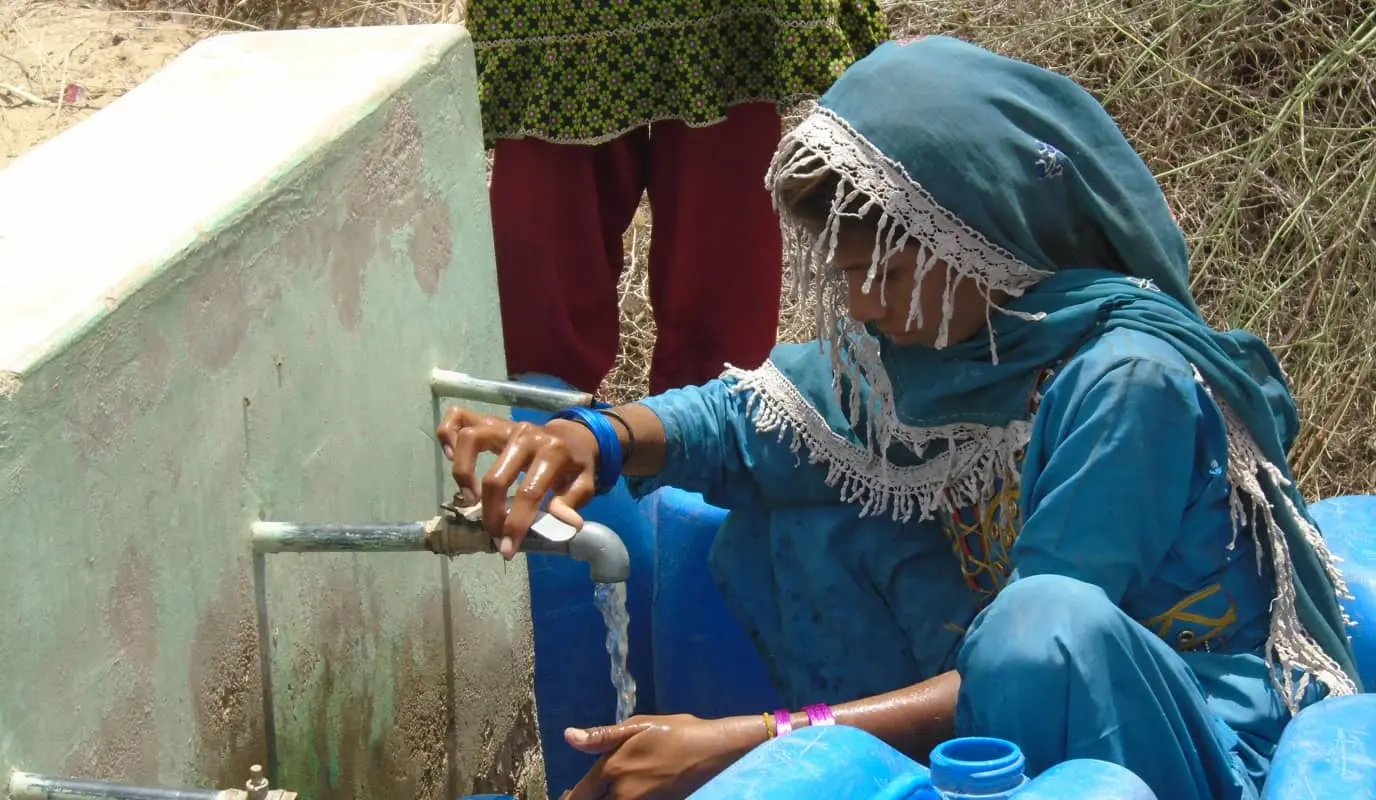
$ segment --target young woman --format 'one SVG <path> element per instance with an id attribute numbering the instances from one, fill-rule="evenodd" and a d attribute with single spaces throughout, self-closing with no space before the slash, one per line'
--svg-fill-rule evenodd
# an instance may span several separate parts
<path id="1" fill-rule="evenodd" d="M 886 44 L 845 72 L 813 115 L 782 140 L 767 178 L 798 273 L 819 302 L 819 343 L 778 347 L 766 365 L 599 415 L 573 413 L 539 428 L 452 410 L 438 432 L 462 491 L 484 502 L 486 526 L 510 555 L 543 497 L 564 518 L 624 470 L 640 493 L 674 484 L 733 510 L 712 548 L 712 567 L 724 598 L 761 651 L 784 697 L 813 713 L 714 720 L 661 716 L 567 734 L 571 745 L 605 754 L 572 797 L 682 797 L 781 728 L 834 721 L 868 730 L 918 758 L 950 735 L 996 735 L 1018 743 L 1034 773 L 1071 757 L 1099 758 L 1127 766 L 1170 800 L 1255 798 L 1284 724 L 1308 702 L 1359 688 L 1337 598 L 1344 588 L 1285 463 L 1299 420 L 1280 368 L 1261 340 L 1241 331 L 1215 332 L 1204 323 L 1189 292 L 1186 244 L 1152 175 L 1093 97 L 1062 76 L 945 37 Z M 474 458 L 484 449 L 500 455 L 480 481 Z M 521 473 L 526 475 L 508 512 L 504 497 Z"/>
<path id="2" fill-rule="evenodd" d="M 725 359 L 755 367 L 765 360 L 776 339 L 782 258 L 778 228 L 762 180 L 782 128 L 778 104 L 821 94 L 849 64 L 888 37 L 877 0 L 562 0 L 471 0 L 467 22 L 476 43 L 485 135 L 494 148 L 491 201 L 508 370 L 512 373 L 541 372 L 559 376 L 584 391 L 597 391 L 619 352 L 618 280 L 623 266 L 622 238 L 647 191 L 655 219 L 649 261 L 650 298 L 658 330 L 651 367 L 651 391 L 701 383 L 716 375 Z"/>

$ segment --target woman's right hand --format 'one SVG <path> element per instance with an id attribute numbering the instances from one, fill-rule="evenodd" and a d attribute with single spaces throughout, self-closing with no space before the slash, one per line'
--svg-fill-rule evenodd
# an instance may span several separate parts
<path id="1" fill-rule="evenodd" d="M 558 419 L 542 426 L 489 416 L 460 408 L 449 408 L 436 432 L 446 457 L 452 461 L 452 473 L 466 504 L 482 501 L 484 529 L 500 543 L 500 551 L 507 560 L 515 556 L 546 495 L 554 493 L 547 511 L 562 521 L 580 529 L 584 521 L 576 511 L 595 496 L 598 449 L 595 437 L 584 425 Z M 475 463 L 480 452 L 497 453 L 496 461 L 479 482 Z M 508 510 L 507 499 L 511 488 L 523 472 L 524 476 Z"/>

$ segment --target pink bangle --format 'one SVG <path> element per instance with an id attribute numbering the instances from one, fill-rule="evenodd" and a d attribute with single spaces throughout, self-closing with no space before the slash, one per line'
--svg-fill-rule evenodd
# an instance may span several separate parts
<path id="1" fill-rule="evenodd" d="M 779 709 L 774 712 L 774 716 L 776 727 L 776 737 L 782 737 L 792 732 L 791 713 L 785 709 Z"/>
<path id="2" fill-rule="evenodd" d="M 834 725 L 836 721 L 832 712 L 828 705 L 819 703 L 805 707 L 804 712 L 808 718 L 810 726 L 825 726 Z"/>

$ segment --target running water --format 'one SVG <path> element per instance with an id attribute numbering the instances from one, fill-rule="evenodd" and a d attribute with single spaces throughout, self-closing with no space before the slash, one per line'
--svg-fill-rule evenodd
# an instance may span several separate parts
<path id="1" fill-rule="evenodd" d="M 607 628 L 606 647 L 611 663 L 611 681 L 617 693 L 616 722 L 621 722 L 633 715 L 636 698 L 636 684 L 627 667 L 629 614 L 626 605 L 626 583 L 595 583 L 594 603 L 602 615 Z"/>

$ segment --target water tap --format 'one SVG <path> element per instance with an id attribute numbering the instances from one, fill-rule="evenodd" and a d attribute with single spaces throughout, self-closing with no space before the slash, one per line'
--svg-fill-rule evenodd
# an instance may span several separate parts
<path id="1" fill-rule="evenodd" d="M 519 548 L 521 552 L 565 555 L 588 564 L 593 582 L 601 583 L 618 583 L 628 580 L 630 568 L 629 554 L 624 544 L 616 534 L 604 525 L 589 521 L 579 530 L 546 512 L 542 511 L 537 514 Z M 453 556 L 480 552 L 493 553 L 498 552 L 496 543 L 482 527 L 482 503 L 463 505 L 460 495 L 456 494 L 451 504 L 441 506 L 443 513 L 425 524 L 426 548 L 436 553 Z"/>

